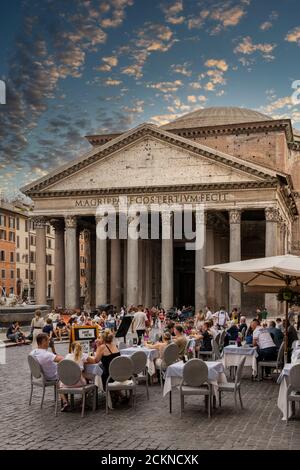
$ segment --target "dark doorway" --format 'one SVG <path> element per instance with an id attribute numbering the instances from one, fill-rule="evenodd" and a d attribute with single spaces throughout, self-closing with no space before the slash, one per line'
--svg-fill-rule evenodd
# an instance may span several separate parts
<path id="1" fill-rule="evenodd" d="M 179 307 L 191 305 L 193 306 L 195 302 L 195 251 L 186 251 L 183 243 L 174 247 L 174 301 L 175 305 Z"/>

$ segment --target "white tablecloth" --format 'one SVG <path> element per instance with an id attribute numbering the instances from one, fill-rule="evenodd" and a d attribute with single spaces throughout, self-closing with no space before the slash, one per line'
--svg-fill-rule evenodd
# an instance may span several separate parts
<path id="1" fill-rule="evenodd" d="M 287 413 L 290 418 L 292 414 L 292 410 L 291 403 L 289 403 L 289 408 L 287 411 L 287 396 L 288 380 L 290 369 L 294 365 L 290 363 L 286 363 L 278 379 L 277 383 L 280 383 L 280 385 L 277 403 L 279 409 L 282 411 L 283 415 L 283 420 L 287 420 Z"/>
<path id="2" fill-rule="evenodd" d="M 131 347 L 123 349 L 120 350 L 121 357 L 122 356 L 128 356 L 128 357 L 132 356 L 135 352 L 140 351 L 144 352 L 146 354 L 147 358 L 147 365 L 148 371 L 151 376 L 155 374 L 155 367 L 154 360 L 159 357 L 159 353 L 158 350 L 154 349 L 150 349 L 146 347 L 140 346 L 136 346 L 138 347 Z"/>
<path id="3" fill-rule="evenodd" d="M 256 359 L 257 357 L 257 353 L 256 348 L 248 347 L 250 348 L 244 347 L 239 347 L 234 345 L 230 345 L 225 347 L 223 351 L 224 353 L 222 360 L 224 367 L 227 368 L 233 366 L 237 367 L 242 358 L 246 356 L 245 366 L 252 367 L 253 375 L 257 376 L 257 363 Z"/>
<path id="4" fill-rule="evenodd" d="M 103 390 L 102 378 L 101 377 L 103 373 L 103 371 L 99 364 L 85 364 L 84 371 L 84 376 L 89 379 L 94 381 L 95 385 L 97 386 L 99 390 Z"/>
<path id="5" fill-rule="evenodd" d="M 164 388 L 163 393 L 164 397 L 167 393 L 171 392 L 172 388 L 180 384 L 183 376 L 183 372 L 184 362 L 180 361 L 169 366 L 166 371 Z M 208 381 L 213 385 L 214 393 L 215 395 L 217 392 L 219 383 L 226 383 L 227 381 L 225 374 L 224 367 L 222 362 L 216 361 L 209 361 L 205 362 L 208 367 Z"/>

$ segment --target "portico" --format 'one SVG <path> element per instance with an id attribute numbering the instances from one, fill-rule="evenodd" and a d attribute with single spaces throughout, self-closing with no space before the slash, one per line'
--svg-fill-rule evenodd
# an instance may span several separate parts
<path id="1" fill-rule="evenodd" d="M 45 257 L 45 222 L 50 221 L 55 229 L 55 304 L 71 309 L 78 308 L 81 302 L 92 308 L 105 303 L 135 305 L 142 303 L 147 306 L 160 305 L 166 309 L 174 305 L 193 304 L 197 310 L 209 304 L 212 309 L 224 304 L 229 309 L 242 306 L 250 310 L 264 303 L 261 294 L 242 294 L 240 285 L 224 276 L 203 272 L 204 265 L 290 252 L 292 224 L 297 211 L 290 187 L 291 182 L 285 174 L 207 147 L 152 125 L 144 124 L 95 148 L 79 159 L 27 186 L 22 190 L 35 201 L 34 218 L 37 229 L 37 293 L 39 303 L 44 303 L 46 296 Z M 175 211 L 187 204 L 191 210 L 194 235 L 202 232 L 203 242 L 200 249 L 186 251 L 186 243 L 195 241 L 195 237 L 189 240 L 185 233 L 179 240 L 174 231 Z M 80 300 L 79 235 L 85 231 L 89 245 L 86 257 L 86 281 L 85 298 Z M 115 210 L 116 216 L 116 236 L 99 237 L 99 231 L 106 216 L 95 213 L 99 205 Z M 147 211 L 147 236 L 139 236 L 140 205 Z M 266 296 L 267 307 L 272 311 L 276 308 L 274 296 Z M 151 217 L 153 210 L 158 218 L 158 234 L 151 236 L 155 225 Z M 124 206 L 130 211 L 124 215 Z M 131 212 L 136 205 L 136 213 Z M 204 210 L 199 213 L 199 205 Z"/>

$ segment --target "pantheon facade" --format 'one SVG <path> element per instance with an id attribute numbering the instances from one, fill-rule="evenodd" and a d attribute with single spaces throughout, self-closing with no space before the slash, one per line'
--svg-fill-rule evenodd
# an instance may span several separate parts
<path id="1" fill-rule="evenodd" d="M 117 305 L 160 305 L 167 309 L 172 306 L 194 305 L 197 310 L 208 304 L 213 310 L 224 304 L 226 308 L 241 307 L 245 313 L 251 313 L 258 306 L 266 305 L 273 314 L 278 308 L 275 295 L 244 292 L 240 284 L 224 275 L 204 272 L 203 266 L 220 263 L 288 253 L 300 254 L 298 213 L 300 208 L 300 135 L 293 129 L 290 119 L 275 120 L 258 112 L 242 108 L 202 108 L 160 127 L 146 122 L 126 132 L 101 135 L 87 135 L 92 148 L 87 153 L 23 188 L 22 191 L 34 201 L 34 219 L 36 231 L 36 287 L 37 303 L 46 303 L 46 241 L 45 224 L 50 221 L 55 229 L 55 281 L 54 304 L 72 309 L 80 306 L 79 236 L 83 234 L 86 246 L 86 287 L 83 301 L 88 309 L 108 302 Z M 153 204 L 202 204 L 206 210 L 203 217 L 194 216 L 193 225 L 203 224 L 204 242 L 199 250 L 186 250 L 186 240 L 172 237 L 165 239 L 115 237 L 110 239 L 97 236 L 97 226 L 103 222 L 103 216 L 96 214 L 98 205 L 109 204 L 118 210 L 125 197 L 129 205 L 142 204 L 147 207 Z M 174 216 L 161 213 L 159 217 L 160 231 L 167 225 L 172 235 Z M 120 223 L 121 214 L 117 214 L 117 223 Z"/>

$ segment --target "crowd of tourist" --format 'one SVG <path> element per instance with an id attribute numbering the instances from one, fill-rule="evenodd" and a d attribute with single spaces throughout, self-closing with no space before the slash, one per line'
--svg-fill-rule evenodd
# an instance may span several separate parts
<path id="1" fill-rule="evenodd" d="M 102 380 L 104 387 L 109 375 L 109 366 L 112 360 L 120 355 L 117 342 L 115 340 L 115 333 L 123 317 L 129 314 L 132 318 L 131 325 L 131 331 L 136 334 L 138 344 L 150 349 L 155 349 L 159 352 L 156 361 L 157 370 L 161 367 L 165 348 L 172 342 L 178 345 L 179 358 L 185 360 L 187 351 L 187 344 L 192 339 L 195 344 L 195 351 L 208 352 L 212 350 L 212 341 L 221 331 L 225 331 L 224 346 L 233 343 L 237 345 L 247 344 L 257 348 L 258 356 L 257 361 L 275 360 L 279 349 L 284 339 L 284 331 L 288 328 L 288 344 L 290 349 L 294 340 L 299 339 L 291 317 L 288 325 L 278 317 L 275 321 L 262 320 L 258 311 L 253 320 L 248 323 L 245 316 L 235 309 L 229 314 L 222 305 L 215 313 L 207 306 L 204 311 L 200 311 L 183 322 L 171 320 L 163 309 L 154 308 L 148 309 L 140 305 L 127 310 L 123 307 L 119 313 L 100 311 L 95 311 L 93 316 L 85 312 L 72 313 L 68 318 L 61 313 L 53 311 L 43 320 L 40 310 L 36 312 L 31 324 L 32 345 L 33 349 L 31 353 L 38 361 L 43 369 L 46 378 L 50 380 L 57 379 L 57 365 L 64 357 L 56 353 L 54 339 L 59 341 L 64 337 L 69 338 L 72 326 L 98 326 L 99 335 L 93 345 L 94 352 L 92 356 L 84 353 L 80 342 L 74 341 L 71 345 L 71 352 L 65 357 L 79 364 L 83 376 L 75 386 L 81 386 L 87 383 L 87 379 L 84 374 L 84 367 L 86 363 L 100 364 L 103 371 Z M 16 321 L 9 329 L 7 334 L 9 338 L 15 341 L 24 341 L 25 337 Z M 66 397 L 62 396 L 63 403 L 61 411 L 65 411 L 70 407 Z"/>

